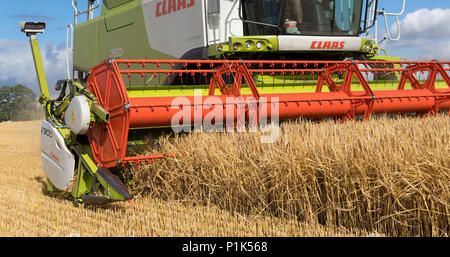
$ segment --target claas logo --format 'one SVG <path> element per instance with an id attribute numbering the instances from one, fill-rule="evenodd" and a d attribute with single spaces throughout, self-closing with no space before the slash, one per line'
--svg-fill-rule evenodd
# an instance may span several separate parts
<path id="1" fill-rule="evenodd" d="M 195 5 L 195 0 L 163 0 L 165 1 L 158 2 L 156 5 L 156 17 L 159 17 L 185 9 L 189 8 Z"/>
<path id="2" fill-rule="evenodd" d="M 311 44 L 310 49 L 332 49 L 339 50 L 344 48 L 345 46 L 345 41 L 313 41 Z"/>

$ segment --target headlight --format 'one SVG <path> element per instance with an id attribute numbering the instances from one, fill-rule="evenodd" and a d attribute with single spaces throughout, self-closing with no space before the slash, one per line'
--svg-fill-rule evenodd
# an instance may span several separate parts
<path id="1" fill-rule="evenodd" d="M 240 43 L 234 43 L 233 45 L 233 49 L 236 50 L 238 50 L 241 45 Z"/>
<path id="2" fill-rule="evenodd" d="M 251 41 L 246 41 L 245 43 L 245 47 L 248 48 L 250 48 L 253 42 Z"/>
<path id="3" fill-rule="evenodd" d="M 261 49 L 264 45 L 264 43 L 260 41 L 256 43 L 256 47 L 257 49 Z"/>
<path id="4" fill-rule="evenodd" d="M 218 45 L 217 48 L 217 49 L 220 53 L 221 51 L 222 53 L 223 47 L 222 45 Z"/>

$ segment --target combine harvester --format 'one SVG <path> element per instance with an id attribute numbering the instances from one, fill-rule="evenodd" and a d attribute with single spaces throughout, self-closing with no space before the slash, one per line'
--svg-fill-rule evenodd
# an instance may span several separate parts
<path id="1" fill-rule="evenodd" d="M 378 47 L 377 22 L 379 17 L 396 16 L 398 37 L 392 37 L 386 20 L 387 37 L 391 40 L 398 40 L 400 33 L 398 18 L 404 10 L 396 14 L 378 11 L 378 0 L 119 0 L 87 1 L 87 10 L 79 12 L 77 0 L 72 1 L 75 12 L 74 26 L 68 25 L 68 50 L 73 52 L 73 68 L 67 66 L 68 78 L 57 82 L 56 88 L 60 96 L 52 99 L 48 89 L 36 35 L 45 31 L 45 24 L 37 22 L 21 22 L 21 29 L 29 36 L 41 91 L 40 102 L 44 107 L 46 118 L 42 123 L 41 136 L 42 166 L 48 177 L 48 191 L 53 192 L 71 192 L 75 203 L 100 204 L 133 199 L 117 175 L 128 164 L 151 162 L 166 156 L 133 156 L 131 149 L 149 135 L 168 128 L 177 131 L 187 131 L 195 125 L 204 128 L 208 125 L 219 131 L 263 125 L 273 121 L 304 118 L 313 119 L 367 119 L 373 114 L 396 114 L 432 115 L 450 109 L 450 91 L 449 62 L 427 61 L 407 61 L 401 58 L 386 56 L 386 51 Z M 87 16 L 86 22 L 78 23 L 81 14 Z M 100 7 L 101 14 L 94 18 L 94 10 Z"/>

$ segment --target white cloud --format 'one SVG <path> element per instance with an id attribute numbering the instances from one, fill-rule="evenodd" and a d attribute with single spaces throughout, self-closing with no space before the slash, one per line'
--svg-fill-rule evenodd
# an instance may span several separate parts
<path id="1" fill-rule="evenodd" d="M 416 38 L 417 37 L 425 39 L 433 39 L 445 37 L 450 37 L 450 9 L 443 9 L 437 8 L 432 10 L 426 9 L 420 9 L 414 12 L 407 14 L 403 20 L 401 24 L 403 30 L 403 35 L 408 39 Z"/>
<path id="2" fill-rule="evenodd" d="M 22 84 L 31 88 L 37 93 L 39 92 L 39 88 L 34 63 L 30 46 L 28 42 L 15 41 L 4 39 L 0 39 L 0 86 L 7 85 Z M 41 47 L 41 53 L 48 83 L 50 90 L 52 89 L 57 80 L 66 78 L 65 46 L 55 46 L 51 43 Z"/>
<path id="3" fill-rule="evenodd" d="M 424 60 L 433 60 L 446 61 L 450 61 L 450 41 L 449 41 L 447 42 L 446 42 L 424 46 L 420 52 L 418 53 L 419 59 Z"/>
<path id="4" fill-rule="evenodd" d="M 429 9 L 423 8 L 407 14 L 404 17 L 400 22 L 400 29 L 401 35 L 400 40 L 394 42 L 387 40 L 383 42 L 382 47 L 387 49 L 390 54 L 406 57 L 410 60 L 450 60 L 450 9 L 443 9 L 439 8 L 433 9 Z M 395 37 L 397 34 L 397 28 L 395 23 L 390 26 L 391 36 Z M 381 22 L 384 22 L 383 18 L 379 17 Z"/>
<path id="5" fill-rule="evenodd" d="M 390 43 L 391 47 L 420 46 L 430 44 L 447 39 L 450 41 L 450 9 L 443 9 L 437 8 L 435 9 L 420 9 L 410 13 L 406 14 L 404 18 L 400 22 L 400 27 L 401 37 L 399 41 Z M 391 35 L 397 35 L 397 28 L 395 24 L 390 27 Z"/>

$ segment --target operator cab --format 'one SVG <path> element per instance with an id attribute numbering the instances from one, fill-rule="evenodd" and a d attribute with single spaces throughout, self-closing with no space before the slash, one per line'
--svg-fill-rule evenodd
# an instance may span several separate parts
<path id="1" fill-rule="evenodd" d="M 261 0 L 243 0 L 241 3 L 241 11 L 244 24 L 244 35 L 294 35 L 317 36 L 359 36 L 363 2 L 362 0 Z"/>
<path id="2" fill-rule="evenodd" d="M 209 55 L 220 59 L 223 53 L 229 58 L 274 59 L 272 58 L 283 59 L 340 60 L 348 58 L 363 58 L 374 55 L 378 47 L 374 41 L 359 36 L 367 31 L 368 27 L 367 17 L 371 11 L 369 10 L 374 3 L 369 0 L 238 0 L 238 13 L 240 24 L 232 27 L 228 42 L 217 44 L 218 52 L 211 51 Z M 241 34 L 233 32 L 233 28 L 240 28 Z M 229 22 L 223 24 L 234 24 Z"/>

